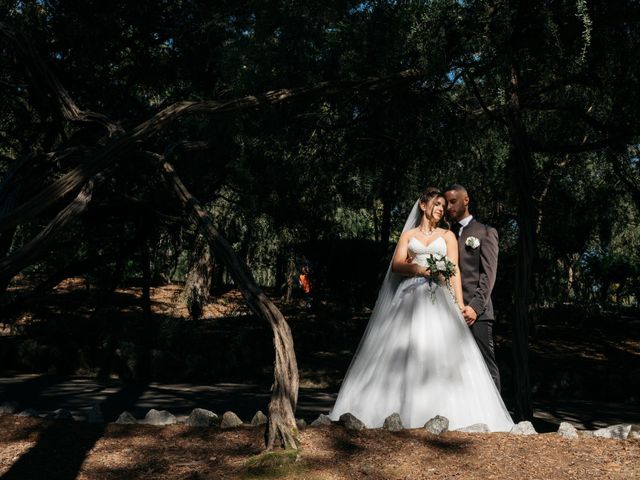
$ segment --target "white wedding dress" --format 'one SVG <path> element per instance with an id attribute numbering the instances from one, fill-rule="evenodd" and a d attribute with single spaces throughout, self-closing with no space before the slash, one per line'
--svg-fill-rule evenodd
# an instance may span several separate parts
<path id="1" fill-rule="evenodd" d="M 341 387 L 335 404 L 329 416 L 336 421 L 344 413 L 350 412 L 371 428 L 381 427 L 386 417 L 398 412 L 405 428 L 418 428 L 437 415 L 447 417 L 451 430 L 479 423 L 487 424 L 491 431 L 509 431 L 513 426 L 513 422 L 496 388 L 475 341 L 455 303 L 452 294 L 444 284 L 433 283 L 422 277 L 399 277 L 385 305 L 381 305 L 382 290 L 366 331 Z M 438 237 L 427 246 L 413 236 L 409 241 L 408 249 L 414 262 L 424 265 L 429 254 L 446 255 L 446 243 L 443 237 Z"/>

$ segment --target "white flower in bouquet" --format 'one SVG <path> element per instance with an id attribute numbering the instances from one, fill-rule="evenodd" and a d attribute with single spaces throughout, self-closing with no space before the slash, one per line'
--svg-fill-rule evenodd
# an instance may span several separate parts
<path id="1" fill-rule="evenodd" d="M 432 275 L 428 277 L 428 284 L 429 286 L 428 291 L 431 293 L 432 301 L 435 301 L 435 291 L 434 284 L 438 286 L 438 280 L 443 281 L 452 293 L 452 288 L 450 282 L 451 278 L 455 272 L 456 265 L 452 262 L 450 258 L 446 256 L 436 255 L 430 255 L 427 259 L 427 266 L 431 272 Z"/>

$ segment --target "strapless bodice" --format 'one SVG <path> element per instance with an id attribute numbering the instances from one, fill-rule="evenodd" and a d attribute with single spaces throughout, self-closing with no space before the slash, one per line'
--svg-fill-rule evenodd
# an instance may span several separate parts
<path id="1" fill-rule="evenodd" d="M 427 260 L 431 254 L 432 255 L 442 256 L 446 255 L 446 242 L 442 236 L 432 241 L 429 245 L 425 245 L 414 237 L 411 237 L 408 244 L 408 249 L 413 255 L 412 263 L 416 263 L 425 266 L 427 265 Z"/>

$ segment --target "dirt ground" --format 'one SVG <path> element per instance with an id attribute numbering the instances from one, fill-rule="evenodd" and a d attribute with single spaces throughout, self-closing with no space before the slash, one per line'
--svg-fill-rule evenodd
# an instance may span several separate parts
<path id="1" fill-rule="evenodd" d="M 553 433 L 534 436 L 519 436 L 498 433 L 484 434 L 448 432 L 436 437 L 421 429 L 392 433 L 381 430 L 350 432 L 339 426 L 308 428 L 300 433 L 301 447 L 299 460 L 286 466 L 252 469 L 248 460 L 262 452 L 264 427 L 239 429 L 195 428 L 179 425 L 160 427 L 141 425 L 98 425 L 0 415 L 0 475 L 2 479 L 79 479 L 252 479 L 267 478 L 333 480 L 342 479 L 557 479 L 640 479 L 640 440 L 612 440 L 597 438 L 564 439 Z"/>
<path id="2" fill-rule="evenodd" d="M 452 431 L 436 437 L 420 429 L 391 433 L 379 430 L 349 432 L 338 426 L 306 429 L 300 433 L 301 446 L 299 460 L 283 466 L 250 467 L 263 448 L 263 428 L 242 427 L 228 432 L 215 428 L 199 429 L 178 425 L 159 427 L 140 425 L 92 424 L 0 415 L 0 479 L 250 479 L 273 478 L 296 479 L 545 479 L 640 479 L 640 440 L 619 441 L 584 437 L 571 441 L 550 433 L 527 437 L 504 434 L 468 434 Z M 566 319 L 545 318 L 537 324 L 531 338 L 530 349 L 534 399 L 545 404 L 548 415 L 535 426 L 540 431 L 556 431 L 558 421 L 570 421 L 580 428 L 598 428 L 592 411 L 583 412 L 569 401 L 582 400 L 587 410 L 598 410 L 614 401 L 627 415 L 613 412 L 607 424 L 629 421 L 638 425 L 637 407 L 640 352 L 640 318 L 613 315 L 578 324 Z M 331 401 L 368 316 L 365 311 L 342 318 L 327 306 L 318 304 L 311 312 L 299 306 L 284 306 L 295 337 L 302 386 L 324 401 L 306 408 L 315 417 Z M 231 290 L 206 307 L 202 320 L 196 326 L 197 338 L 206 338 L 209 350 L 223 349 L 228 339 L 247 331 L 246 340 L 261 334 L 265 344 L 271 348 L 270 332 L 257 330 L 237 291 Z M 79 317 L 80 333 L 70 330 L 66 336 L 84 338 L 84 324 L 91 316 L 82 279 L 71 279 L 58 286 L 37 308 L 25 311 L 13 325 L 26 326 L 64 315 L 66 320 Z M 185 319 L 189 316 L 176 284 L 152 289 L 152 311 L 157 318 Z M 139 314 L 140 288 L 118 289 L 111 308 L 123 317 Z M 499 359 L 511 358 L 509 324 L 498 324 L 496 336 Z M 264 366 L 265 378 L 271 379 L 271 361 L 268 355 L 250 360 Z M 508 388 L 512 381 L 508 365 L 502 365 L 503 383 Z M 15 330 L 4 327 L 0 335 L 11 341 Z M 253 344 L 247 342 L 243 355 L 254 354 Z M 240 408 L 236 402 L 214 411 Z M 33 406 L 25 399 L 19 399 L 22 407 Z M 33 394 L 44 398 L 52 392 Z M 62 405 L 53 405 L 42 411 L 49 411 Z M 252 403 L 246 415 L 256 410 Z"/>

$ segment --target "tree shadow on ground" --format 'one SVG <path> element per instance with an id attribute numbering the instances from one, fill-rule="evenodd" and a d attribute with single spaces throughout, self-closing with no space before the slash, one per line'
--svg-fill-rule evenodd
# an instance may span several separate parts
<path id="1" fill-rule="evenodd" d="M 334 439 L 333 446 L 335 451 L 348 456 L 358 454 L 364 452 L 366 449 L 354 441 L 352 437 L 341 436 Z"/>
<path id="2" fill-rule="evenodd" d="M 182 479 L 197 478 L 207 479 L 230 478 L 238 478 L 238 469 L 244 460 L 264 452 L 263 428 L 243 428 L 224 430 L 218 428 L 196 429 L 184 427 L 165 429 L 161 427 L 142 425 L 110 425 L 101 442 L 98 458 L 94 456 L 83 468 L 82 473 L 89 478 L 98 478 L 102 480 L 133 478 L 178 478 Z M 105 465 L 104 458 L 122 454 L 121 444 L 126 443 L 129 447 L 122 463 L 117 465 Z M 121 438 L 121 432 L 128 432 L 128 438 Z"/>
<path id="3" fill-rule="evenodd" d="M 70 480 L 76 478 L 82 464 L 88 453 L 104 432 L 104 427 L 100 425 L 79 425 L 71 431 L 63 424 L 67 421 L 53 421 L 39 434 L 36 445 L 25 453 L 14 463 L 6 474 L 2 476 L 2 480 L 20 480 L 40 478 L 45 478 L 53 480 Z"/>
<path id="4" fill-rule="evenodd" d="M 85 459 L 90 451 L 105 432 L 106 424 L 77 423 L 76 428 L 68 429 L 68 420 L 53 420 L 48 422 L 48 426 L 39 434 L 35 445 L 20 457 L 2 477 L 2 480 L 18 480 L 42 478 L 49 480 L 71 480 L 76 478 Z M 144 390 L 144 385 L 134 384 L 129 386 L 125 386 L 115 394 L 108 397 L 102 406 L 108 410 L 113 410 L 113 405 L 124 406 L 131 405 Z M 46 472 L 44 478 L 42 472 Z"/>

